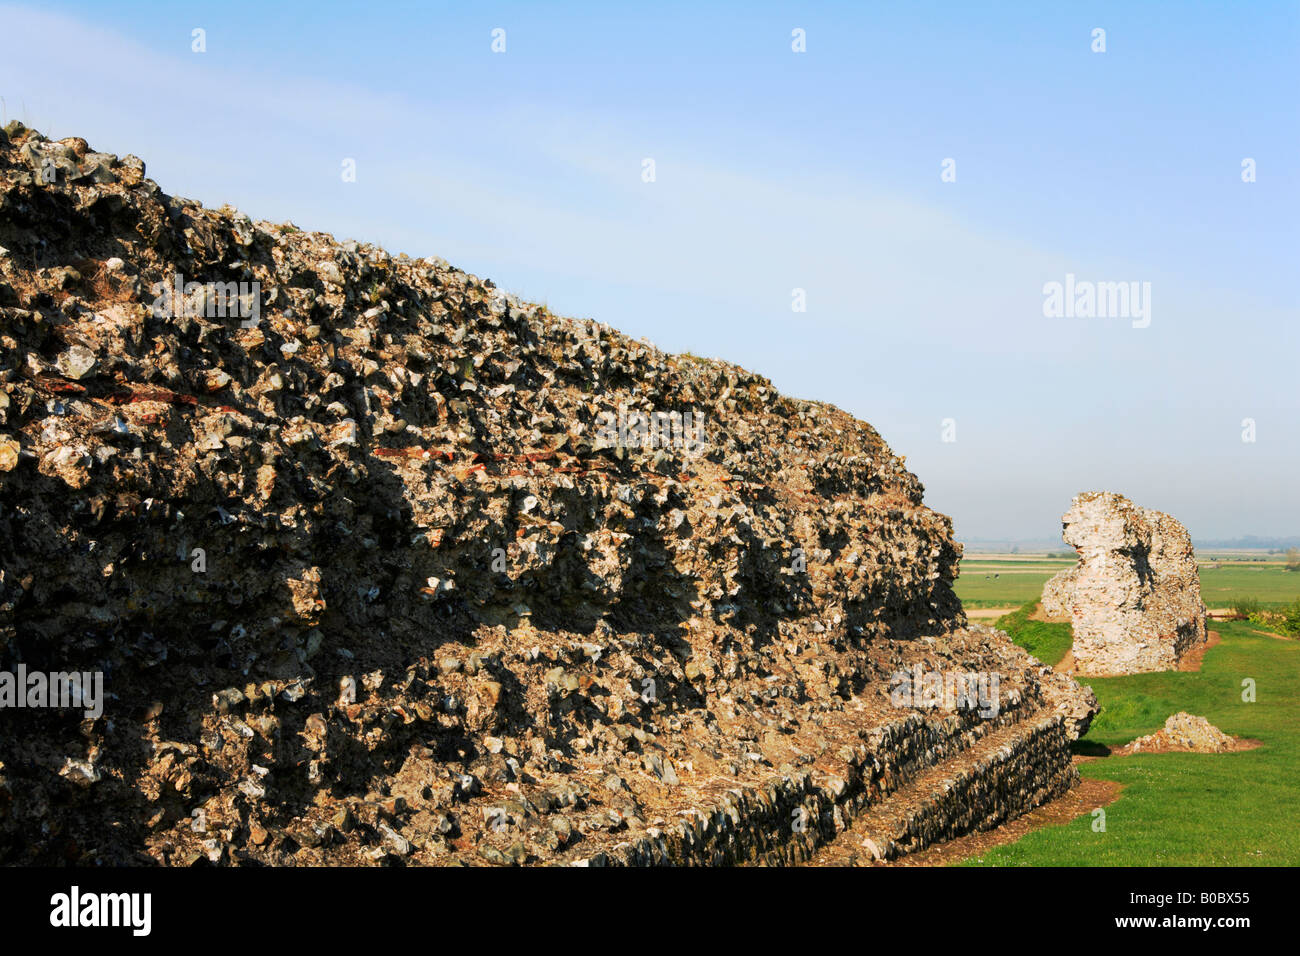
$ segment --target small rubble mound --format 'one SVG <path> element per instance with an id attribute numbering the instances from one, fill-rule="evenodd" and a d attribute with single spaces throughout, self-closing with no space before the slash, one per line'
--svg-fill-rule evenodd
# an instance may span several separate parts
<path id="1" fill-rule="evenodd" d="M 1063 518 L 1064 538 L 1080 555 L 1078 566 L 1058 573 L 1045 584 L 1041 607 L 1045 618 L 1069 617 L 1073 628 L 1072 656 L 1077 673 L 1095 676 L 1117 675 L 1178 669 L 1183 657 L 1206 643 L 1206 609 L 1202 601 L 1197 567 L 1191 541 L 1183 525 L 1167 514 L 1137 506 L 1124 496 L 1108 492 L 1090 492 L 1077 495 Z"/>
<path id="2" fill-rule="evenodd" d="M 910 798 L 928 773 L 951 766 L 960 783 L 880 839 L 905 849 L 1024 811 L 1077 782 L 1068 747 L 1098 710 L 1093 696 L 989 629 L 969 626 L 952 589 L 960 554 L 948 519 L 924 506 L 921 485 L 872 428 L 831 406 L 780 396 L 767 379 L 723 362 L 668 354 L 592 321 L 558 317 L 436 259 L 416 259 L 169 196 L 144 175 L 146 165 L 10 124 L 0 139 L 0 671 L 100 674 L 103 698 L 0 710 L 0 863 L 101 864 L 565 864 L 795 862 L 836 837 L 859 811 Z M 991 699 L 890 695 L 897 674 L 975 677 Z"/>
<path id="3" fill-rule="evenodd" d="M 1123 755 L 1142 753 L 1178 752 L 1223 753 L 1252 748 L 1256 743 L 1239 739 L 1225 734 L 1203 717 L 1180 712 L 1168 718 L 1163 729 L 1152 734 L 1138 738 L 1115 753 Z"/>

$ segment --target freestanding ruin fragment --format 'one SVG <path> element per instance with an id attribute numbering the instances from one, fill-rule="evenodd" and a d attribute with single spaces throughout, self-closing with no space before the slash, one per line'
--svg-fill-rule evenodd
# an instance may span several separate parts
<path id="1" fill-rule="evenodd" d="M 1005 820 L 1060 794 L 1076 780 L 1069 747 L 1097 710 L 1095 698 L 991 629 L 969 626 L 952 588 L 960 555 L 949 520 L 924 505 L 921 484 L 871 427 L 834 407 L 781 396 L 766 379 L 721 361 L 670 355 L 593 321 L 562 318 L 434 258 L 416 259 L 169 196 L 144 175 L 144 164 L 12 125 L 0 137 L 0 671 L 102 673 L 104 706 L 0 708 L 0 863 L 301 864 L 697 864 L 804 861 L 853 826 L 885 857 Z M 927 688 L 974 688 L 981 693 L 934 696 Z"/>
<path id="2" fill-rule="evenodd" d="M 1122 495 L 1108 492 L 1088 492 L 1076 496 L 1063 518 L 1065 540 L 1080 554 L 1078 566 L 1059 573 L 1047 582 L 1041 597 L 1044 614 L 1070 618 L 1073 626 L 1073 654 L 1078 672 L 1099 676 L 1175 670 L 1183 656 L 1206 641 L 1206 609 L 1201 598 L 1198 572 L 1190 537 L 1182 524 L 1169 515 L 1135 505 Z"/>

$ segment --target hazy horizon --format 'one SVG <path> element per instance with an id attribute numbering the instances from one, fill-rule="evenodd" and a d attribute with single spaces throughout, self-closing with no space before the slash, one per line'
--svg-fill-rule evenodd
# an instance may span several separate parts
<path id="1" fill-rule="evenodd" d="M 1251 551 L 1284 551 L 1291 547 L 1300 547 L 1300 536 L 1275 536 L 1267 537 L 1246 535 L 1230 539 L 1193 539 L 1193 546 L 1200 549 Z M 1059 537 L 1009 538 L 963 538 L 958 535 L 957 540 L 968 547 L 975 546 L 990 549 L 995 545 L 1006 546 L 1017 546 L 1022 550 L 1032 551 L 1039 550 L 1062 552 L 1074 550 Z"/>
<path id="2" fill-rule="evenodd" d="M 98 150 L 138 154 L 166 192 L 418 256 L 436 256 L 565 316 L 591 317 L 667 350 L 722 358 L 770 378 L 784 394 L 830 402 L 872 424 L 926 486 L 926 504 L 952 517 L 960 540 L 1039 540 L 1082 490 L 1107 489 L 1179 518 L 1196 540 L 1300 535 L 1300 395 L 1294 385 L 1300 241 L 1300 111 L 1293 91 L 1300 13 L 1286 2 L 1223 9 L 1103 3 L 1061 10 L 1011 4 L 986 12 L 945 3 L 881 9 L 746 4 L 744 16 L 672 3 L 645 10 L 491 4 L 472 9 L 379 11 L 320 4 L 128 4 L 109 13 L 86 1 L 0 6 L 7 50 L 0 74 L 5 119 L 20 118 L 50 137 L 83 136 Z M 1136 282 L 1133 317 L 1047 316 L 1047 286 Z M 1095 28 L 1105 31 L 1106 52 L 1093 52 Z M 792 50 L 794 30 L 804 30 L 806 52 Z M 353 160 L 355 183 L 339 174 Z"/>

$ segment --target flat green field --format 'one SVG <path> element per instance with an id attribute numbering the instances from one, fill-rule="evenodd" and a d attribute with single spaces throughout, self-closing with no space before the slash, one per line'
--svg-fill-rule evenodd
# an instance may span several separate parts
<path id="1" fill-rule="evenodd" d="M 989 556 L 974 554 L 964 557 L 955 587 L 958 596 L 968 608 L 1018 607 L 1029 601 L 1038 599 L 1047 580 L 1061 569 L 1073 566 L 1075 561 L 1056 558 L 1017 556 Z M 1280 556 L 1265 560 L 1226 558 L 1220 561 L 1202 560 L 1199 569 L 1203 600 L 1210 609 L 1227 607 L 1236 598 L 1256 598 L 1265 606 L 1279 606 L 1300 598 L 1300 572 L 1288 572 Z"/>
<path id="2" fill-rule="evenodd" d="M 1202 563 L 1199 572 L 1203 599 L 1209 608 L 1226 607 L 1233 599 L 1251 597 L 1259 599 L 1264 605 L 1278 605 L 1294 601 L 1300 594 L 1300 573 L 1287 571 L 1282 563 L 1263 564 L 1257 563 L 1222 562 L 1218 568 Z"/>
<path id="3" fill-rule="evenodd" d="M 963 558 L 955 589 L 958 596 L 966 607 L 979 608 L 1020 606 L 1029 601 L 1038 599 L 1047 580 L 1056 573 L 1075 564 L 1073 559 L 1012 557 L 992 557 L 980 555 L 970 555 Z"/>

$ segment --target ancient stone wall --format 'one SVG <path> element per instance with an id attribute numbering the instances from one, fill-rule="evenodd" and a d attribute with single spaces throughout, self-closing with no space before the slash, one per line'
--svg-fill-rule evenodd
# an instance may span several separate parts
<path id="1" fill-rule="evenodd" d="M 1183 656 L 1206 640 L 1206 609 L 1201 599 L 1198 571 L 1188 531 L 1172 516 L 1135 505 L 1122 495 L 1106 492 L 1078 494 L 1063 517 L 1064 539 L 1079 552 L 1079 565 L 1055 575 L 1044 588 L 1042 606 L 1048 616 L 1070 616 L 1073 628 L 1073 654 L 1079 673 L 1099 675 L 1162 671 L 1176 668 Z"/>
<path id="2" fill-rule="evenodd" d="M 1042 613 L 1049 618 L 1068 618 L 1070 614 L 1069 603 L 1073 592 L 1074 568 L 1070 568 L 1057 573 L 1045 583 L 1041 598 Z"/>
<path id="3" fill-rule="evenodd" d="M 970 628 L 951 587 L 960 555 L 947 518 L 924 506 L 921 484 L 870 426 L 831 406 L 780 396 L 766 379 L 721 361 L 670 355 L 590 320 L 563 319 L 435 259 L 416 259 L 169 196 L 145 176 L 145 164 L 11 125 L 0 149 L 0 667 L 102 672 L 107 697 L 102 715 L 55 709 L 0 712 L 0 862 L 309 864 L 574 862 L 671 831 L 683 813 L 711 814 L 724 793 L 802 792 L 804 775 L 848 781 L 878 731 L 862 799 L 878 802 L 924 767 L 959 758 L 996 726 L 1017 741 L 1047 740 L 1053 775 L 1096 709 L 1096 700 L 989 629 Z M 1004 704 L 993 718 L 890 702 L 890 674 L 919 664 L 932 671 L 1000 674 Z M 734 851 L 669 853 L 677 863 L 753 860 L 806 832 L 757 817 L 755 839 Z M 977 821 L 1051 792 L 1013 761 L 1017 798 L 953 819 Z M 1040 737 L 1042 720 L 1058 721 L 1061 733 Z"/>

